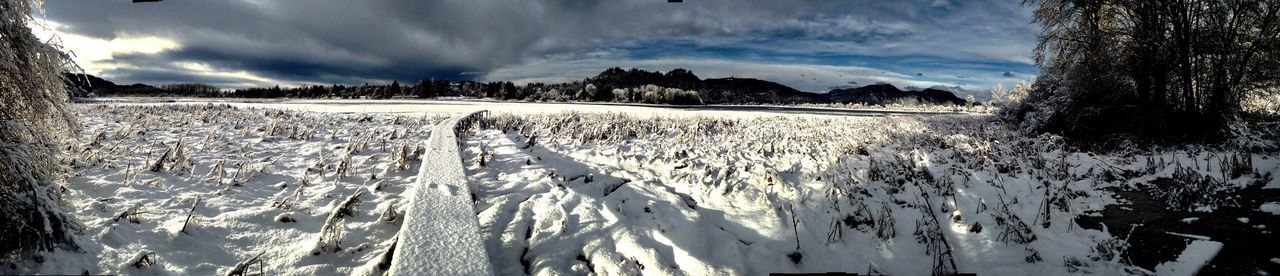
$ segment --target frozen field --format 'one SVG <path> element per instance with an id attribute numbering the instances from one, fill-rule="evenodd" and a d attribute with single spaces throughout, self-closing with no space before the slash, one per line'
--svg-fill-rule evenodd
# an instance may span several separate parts
<path id="1" fill-rule="evenodd" d="M 1279 188 L 1280 156 L 1273 151 L 1246 151 L 1236 147 L 1171 149 L 1103 155 L 1076 151 L 1052 136 L 1027 137 L 974 114 L 892 116 L 810 113 L 793 110 L 677 109 L 640 106 L 458 102 L 379 101 L 375 106 L 361 102 L 145 103 L 77 104 L 84 129 L 73 154 L 73 175 L 64 198 L 79 221 L 81 252 L 66 251 L 47 256 L 46 265 L 29 272 L 72 274 L 226 274 L 241 264 L 253 273 L 320 275 L 381 275 L 378 266 L 398 231 L 430 126 L 450 115 L 481 108 L 494 111 L 469 132 L 462 151 L 486 250 L 498 274 L 703 275 L 755 275 L 773 272 L 845 272 L 908 275 L 968 271 L 984 275 L 1067 274 L 1180 274 L 1201 267 L 1223 248 L 1223 237 L 1159 232 L 1177 246 L 1151 264 L 1135 265 L 1127 231 L 1079 223 L 1123 204 L 1119 189 L 1153 191 L 1158 206 L 1192 213 L 1173 220 L 1212 221 L 1216 209 L 1239 208 L 1252 211 L 1240 226 L 1247 231 L 1265 231 L 1278 202 L 1254 202 L 1220 196 L 1246 189 Z"/>
<path id="2" fill-rule="evenodd" d="M 1162 228 L 1155 238 L 1174 244 L 1172 256 L 1135 256 L 1127 252 L 1150 252 L 1129 247 L 1129 225 L 1082 226 L 1076 219 L 1099 216 L 1103 210 L 1122 201 L 1113 191 L 1122 188 L 1151 189 L 1164 202 L 1158 208 L 1195 210 L 1208 217 L 1218 208 L 1239 207 L 1258 209 L 1259 205 L 1220 194 L 1274 182 L 1277 156 L 1228 150 L 1163 150 L 1148 154 L 1097 155 L 1073 150 L 1052 137 L 1025 137 L 979 116 L 871 117 L 647 118 L 613 114 L 555 114 L 493 117 L 468 142 L 466 156 L 479 202 L 476 207 L 492 262 L 501 275 L 621 274 L 758 275 L 773 272 L 842 272 L 917 275 L 971 272 L 981 275 L 1138 274 L 1178 275 L 1194 273 L 1222 248 L 1221 237 L 1182 236 L 1177 228 Z M 1159 261 L 1144 268 L 1129 260 L 1142 257 Z M 1269 233 L 1244 224 L 1240 228 Z"/>
<path id="3" fill-rule="evenodd" d="M 59 264 L 34 271 L 46 274 L 155 274 L 204 275 L 225 274 L 238 263 L 260 257 L 249 272 L 263 271 L 270 274 L 326 275 L 361 274 L 370 271 L 399 228 L 407 185 L 416 177 L 421 144 L 430 134 L 430 126 L 444 118 L 431 115 L 301 113 L 292 111 L 239 109 L 227 106 L 197 105 L 167 105 L 163 106 L 78 106 L 84 128 L 73 162 L 73 173 L 65 199 L 82 225 L 79 240 L 85 254 L 66 252 L 49 256 L 46 263 Z"/>
<path id="4" fill-rule="evenodd" d="M 270 108 L 299 111 L 334 113 L 425 113 L 458 114 L 484 110 L 497 114 L 514 114 L 518 115 L 562 113 L 567 112 L 596 113 L 622 113 L 634 116 L 651 117 L 715 117 L 748 118 L 787 115 L 794 116 L 877 116 L 943 113 L 938 112 L 874 109 L 861 109 L 785 106 L 739 105 L 676 106 L 664 105 L 608 103 L 545 103 L 472 100 L 267 100 L 181 98 L 105 98 L 95 100 L 100 103 L 114 105 L 150 105 L 201 104 L 216 103 L 239 107 Z"/>

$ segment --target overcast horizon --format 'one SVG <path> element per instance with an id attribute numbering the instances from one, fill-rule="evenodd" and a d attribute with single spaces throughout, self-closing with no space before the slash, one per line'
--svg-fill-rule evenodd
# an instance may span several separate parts
<path id="1" fill-rule="evenodd" d="M 407 82 L 428 78 L 459 80 L 534 82 L 578 81 L 611 67 L 666 71 L 686 67 L 702 78 L 741 77 L 773 81 L 805 91 L 824 92 L 836 86 L 857 86 L 886 82 L 902 87 L 945 87 L 977 94 L 1000 82 L 1007 86 L 1038 74 L 1031 58 L 1037 27 L 1030 22 L 1030 10 L 1015 1 L 815 1 L 779 3 L 775 1 L 687 1 L 681 4 L 650 0 L 605 2 L 549 1 L 509 2 L 483 1 L 402 2 L 290 1 L 165 1 L 147 4 L 112 1 L 48 1 L 43 19 L 86 72 L 117 82 L 157 84 L 199 82 L 232 89 L 254 86 Z"/>

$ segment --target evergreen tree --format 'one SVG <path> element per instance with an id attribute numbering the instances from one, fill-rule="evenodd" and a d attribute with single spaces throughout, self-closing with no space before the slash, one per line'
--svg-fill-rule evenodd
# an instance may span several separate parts
<path id="1" fill-rule="evenodd" d="M 434 92 L 433 85 L 433 81 L 424 79 L 419 81 L 413 88 L 413 93 L 416 97 L 421 98 L 433 98 L 437 96 Z"/>

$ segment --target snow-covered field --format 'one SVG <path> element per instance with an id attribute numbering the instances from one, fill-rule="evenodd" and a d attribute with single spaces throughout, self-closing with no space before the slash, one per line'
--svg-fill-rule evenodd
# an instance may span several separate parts
<path id="1" fill-rule="evenodd" d="M 431 125 L 443 119 L 439 116 L 380 114 L 327 114 L 203 105 L 123 106 L 78 106 L 84 129 L 74 157 L 73 177 L 66 185 L 66 200 L 82 225 L 78 239 L 84 253 L 66 252 L 50 255 L 36 272 L 48 274 L 169 274 L 202 275 L 225 274 L 239 263 L 260 255 L 261 264 L 248 265 L 250 273 L 316 275 L 357 274 L 371 270 L 398 230 L 407 186 L 416 176 L 422 141 L 429 137 Z M 355 203 L 335 216 L 335 210 L 348 203 Z"/>
<path id="2" fill-rule="evenodd" d="M 635 116 L 650 117 L 696 117 L 751 118 L 783 115 L 802 116 L 879 116 L 890 115 L 951 112 L 951 109 L 916 110 L 907 108 L 897 109 L 876 108 L 864 106 L 827 107 L 817 106 L 718 105 L 677 106 L 649 104 L 525 102 L 466 99 L 434 100 L 408 99 L 373 100 L 349 99 L 218 99 L 196 98 L 98 98 L 93 102 L 115 105 L 136 105 L 149 106 L 223 104 L 247 108 L 269 108 L 299 111 L 333 113 L 358 113 L 461 114 L 484 110 L 497 114 L 514 114 L 518 115 L 551 114 L 569 112 L 592 113 L 623 113 Z"/>
<path id="3" fill-rule="evenodd" d="M 124 102 L 76 105 L 85 129 L 73 151 L 73 172 L 64 199 L 79 222 L 80 250 L 53 253 L 26 272 L 72 274 L 226 274 L 241 264 L 251 273 L 315 275 L 376 274 L 400 226 L 431 126 L 452 114 L 481 109 L 492 110 L 465 139 L 463 157 L 486 250 L 497 274 L 706 275 L 755 275 L 773 272 L 844 272 L 907 275 L 952 272 L 1004 275 L 1093 273 L 1100 274 L 1144 274 L 1193 270 L 1218 253 L 1232 250 L 1213 235 L 1195 236 L 1157 266 L 1137 267 L 1127 260 L 1128 236 L 1078 223 L 1121 204 L 1117 189 L 1147 190 L 1170 208 L 1202 213 L 1207 221 L 1218 208 L 1243 207 L 1264 214 L 1277 213 L 1275 199 L 1249 206 L 1229 196 L 1240 188 L 1280 187 L 1280 156 L 1275 150 L 1243 151 L 1231 146 L 1100 154 L 1077 151 L 1052 136 L 1029 137 L 992 122 L 989 115 L 838 116 L 750 110 L 686 110 L 639 106 L 449 102 L 439 104 L 336 102 L 304 103 L 257 102 L 216 104 L 188 101 L 173 103 Z M 1255 225 L 1269 220 L 1253 215 Z"/>
<path id="4" fill-rule="evenodd" d="M 844 272 L 907 275 L 970 272 L 987 275 L 1067 274 L 1071 273 L 1144 274 L 1152 270 L 1129 265 L 1123 256 L 1127 237 L 1081 227 L 1074 219 L 1094 215 L 1108 205 L 1119 203 L 1110 189 L 1131 186 L 1165 185 L 1175 202 L 1208 212 L 1225 203 L 1211 198 L 1186 198 L 1265 181 L 1257 172 L 1276 172 L 1278 157 L 1227 151 L 1169 150 L 1147 155 L 1106 156 L 1074 151 L 1052 137 L 1026 137 L 974 115 L 864 118 L 766 117 L 735 119 L 695 117 L 642 118 L 625 115 L 580 113 L 525 116 L 496 115 L 467 142 L 466 158 L 478 198 L 477 209 L 491 259 L 500 274 L 627 274 L 756 275 L 772 272 Z M 1176 260 L 1169 259 L 1157 269 L 1163 272 L 1193 270 L 1208 261 L 1221 243 L 1203 239 Z M 1175 179 L 1179 173 L 1227 180 L 1220 187 L 1196 189 L 1154 179 Z M 1252 159 L 1250 169 L 1224 160 Z"/>

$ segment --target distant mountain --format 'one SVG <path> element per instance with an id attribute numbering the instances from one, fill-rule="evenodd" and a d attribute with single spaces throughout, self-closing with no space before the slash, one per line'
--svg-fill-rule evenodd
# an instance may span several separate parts
<path id="1" fill-rule="evenodd" d="M 790 87 L 770 81 L 748 78 L 726 78 L 700 79 L 690 71 L 683 69 L 675 69 L 665 74 L 635 69 L 626 70 L 614 67 L 584 81 L 607 91 L 616 88 L 633 88 L 651 84 L 659 86 L 698 91 L 704 102 L 710 104 L 788 103 L 860 103 L 873 105 L 899 103 L 948 104 L 962 105 L 967 102 L 948 91 L 932 88 L 916 91 L 903 91 L 889 84 L 877 84 L 856 88 L 835 89 L 825 94 L 800 91 Z"/>
<path id="2" fill-rule="evenodd" d="M 665 74 L 656 71 L 652 72 L 636 69 L 626 70 L 616 67 L 605 70 L 596 76 L 588 79 L 588 83 L 593 84 L 599 88 L 610 90 L 617 88 L 632 88 L 651 84 L 664 87 L 688 90 L 695 90 L 701 85 L 701 80 L 690 71 L 683 69 L 674 69 Z"/>
<path id="3" fill-rule="evenodd" d="M 712 103 L 823 103 L 830 102 L 825 95 L 821 94 L 800 91 L 784 85 L 768 81 L 749 78 L 719 78 L 703 80 L 699 92 L 705 102 Z"/>
<path id="4" fill-rule="evenodd" d="M 606 70 L 594 77 L 588 78 L 586 82 L 606 91 L 618 88 L 632 88 L 649 85 L 698 91 L 705 103 L 716 104 L 733 103 L 737 104 L 754 103 L 806 103 L 827 102 L 826 98 L 821 94 L 800 91 L 777 83 L 763 80 L 747 78 L 733 78 L 701 79 L 688 70 L 677 68 L 664 74 L 660 72 L 652 72 L 636 69 L 625 70 L 617 67 Z"/>
<path id="5" fill-rule="evenodd" d="M 828 98 L 833 102 L 840 103 L 856 103 L 876 105 L 899 103 L 942 104 L 949 104 L 962 105 L 968 103 L 963 99 L 959 98 L 952 93 L 947 91 L 930 88 L 919 91 L 903 91 L 892 85 L 888 84 L 875 84 L 857 88 L 837 89 L 827 93 Z"/>
<path id="6" fill-rule="evenodd" d="M 831 90 L 827 94 L 828 98 L 837 103 L 857 103 L 874 104 L 887 103 L 902 97 L 908 96 L 909 94 L 889 84 L 874 84 L 857 88 L 847 88 Z"/>
<path id="7" fill-rule="evenodd" d="M 125 95 L 148 96 L 160 96 L 168 94 L 168 91 L 152 86 L 140 83 L 128 85 L 119 85 L 115 83 L 89 74 L 69 73 L 64 73 L 65 81 L 73 95 L 80 96 L 97 95 L 101 96 L 106 95 Z"/>
<path id="8" fill-rule="evenodd" d="M 701 79 L 689 70 L 676 68 L 666 73 L 636 69 L 623 69 L 615 67 L 607 69 L 593 77 L 574 82 L 555 84 L 531 84 L 522 88 L 504 88 L 503 83 L 457 82 L 442 82 L 447 89 L 438 95 L 473 95 L 477 97 L 493 97 L 501 99 L 560 99 L 598 101 L 614 101 L 613 89 L 630 89 L 649 85 L 693 91 L 697 91 L 702 103 L 711 104 L 742 104 L 823 103 L 857 103 L 873 105 L 900 103 L 943 104 L 964 105 L 966 101 L 947 91 L 934 88 L 929 88 L 917 91 L 904 91 L 890 84 L 876 84 L 855 88 L 834 89 L 827 93 L 815 93 L 802 91 L 771 81 L 749 78 L 723 78 Z M 342 96 L 353 89 L 335 85 L 331 87 L 309 87 L 303 92 L 277 88 L 248 89 L 245 93 L 220 93 L 217 87 L 198 84 L 180 84 L 157 87 L 143 84 L 121 85 L 91 75 L 66 73 L 67 83 L 77 95 L 120 96 L 186 96 L 209 97 L 239 96 L 244 97 L 295 97 L 299 95 Z M 597 93 L 584 93 L 588 84 L 595 86 Z M 258 96 L 245 96 L 266 90 Z M 401 89 L 401 91 L 413 91 L 417 88 Z"/>
<path id="9" fill-rule="evenodd" d="M 959 97 L 952 92 L 933 88 L 928 88 L 922 91 L 908 91 L 910 92 L 914 92 L 918 94 L 918 98 L 921 102 L 937 104 L 947 104 L 964 105 L 968 103 L 968 101 Z"/>
<path id="10" fill-rule="evenodd" d="M 91 75 L 86 74 L 64 73 L 64 77 L 68 90 L 72 91 L 73 95 L 80 96 L 86 96 L 91 94 L 102 94 L 100 92 L 115 88 L 117 85 L 113 82 Z"/>
<path id="11" fill-rule="evenodd" d="M 136 84 L 124 85 L 118 85 L 112 90 L 110 94 L 121 95 L 170 95 L 171 93 L 167 90 L 155 87 L 147 84 L 135 83 Z"/>

